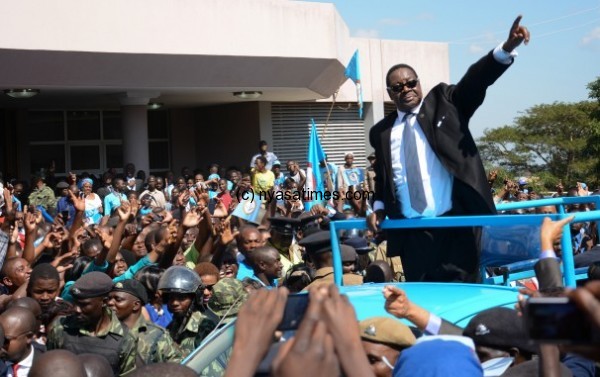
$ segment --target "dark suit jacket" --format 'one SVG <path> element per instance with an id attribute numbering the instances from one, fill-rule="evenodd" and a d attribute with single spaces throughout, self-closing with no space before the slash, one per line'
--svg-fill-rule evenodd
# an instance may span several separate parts
<path id="1" fill-rule="evenodd" d="M 538 287 L 540 291 L 556 288 L 560 288 L 564 287 L 562 273 L 560 269 L 560 261 L 555 258 L 543 258 L 538 261 L 534 266 L 536 277 L 538 281 Z"/>
<path id="2" fill-rule="evenodd" d="M 496 214 L 495 207 L 482 163 L 474 140 L 468 128 L 469 119 L 484 100 L 487 87 L 491 86 L 509 66 L 497 62 L 491 52 L 470 67 L 464 77 L 455 85 L 437 84 L 425 98 L 417 119 L 431 147 L 443 165 L 454 178 L 452 198 L 453 202 L 452 214 Z M 376 186 L 374 198 L 384 202 L 386 211 L 390 218 L 402 218 L 395 192 L 391 162 L 390 134 L 397 115 L 397 111 L 393 111 L 370 130 L 370 142 L 376 152 Z"/>

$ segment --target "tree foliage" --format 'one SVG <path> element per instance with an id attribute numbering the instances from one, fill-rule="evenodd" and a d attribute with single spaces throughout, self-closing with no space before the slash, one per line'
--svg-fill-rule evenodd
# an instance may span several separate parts
<path id="1" fill-rule="evenodd" d="M 516 118 L 514 124 L 485 131 L 483 137 L 479 139 L 480 153 L 487 166 L 500 166 L 515 175 L 543 175 L 547 181 L 545 186 L 550 189 L 560 178 L 569 184 L 579 181 L 595 183 L 600 169 L 600 120 L 594 116 L 600 111 L 600 102 L 585 102 L 569 103 L 558 102 L 533 106 Z M 600 91 L 600 77 L 596 82 Z"/>

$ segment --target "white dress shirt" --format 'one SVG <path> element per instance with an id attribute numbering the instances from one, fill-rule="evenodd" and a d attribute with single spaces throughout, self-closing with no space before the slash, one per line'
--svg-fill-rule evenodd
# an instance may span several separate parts
<path id="1" fill-rule="evenodd" d="M 404 112 L 398 111 L 398 117 L 393 126 L 390 139 L 391 147 L 391 157 L 393 177 L 397 196 L 402 204 L 402 213 L 407 218 L 440 216 L 452 208 L 452 189 L 453 177 L 444 167 L 430 146 L 416 116 L 412 116 L 407 122 L 403 122 Z M 405 167 L 405 159 L 412 156 L 404 156 L 404 147 L 402 143 L 402 135 L 405 127 L 411 127 L 414 132 L 423 186 L 427 202 L 427 208 L 420 214 L 411 207 L 410 196 Z M 414 114 L 418 114 L 421 104 L 413 110 Z"/>
<path id="2" fill-rule="evenodd" d="M 13 363 L 7 362 L 7 377 L 27 377 L 32 366 L 34 354 L 34 350 L 33 346 L 30 346 L 30 351 L 29 355 L 18 363 L 17 375 L 13 374 Z"/>

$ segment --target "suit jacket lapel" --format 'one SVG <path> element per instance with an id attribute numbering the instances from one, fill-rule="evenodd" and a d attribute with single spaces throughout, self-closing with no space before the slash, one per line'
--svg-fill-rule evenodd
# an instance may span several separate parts
<path id="1" fill-rule="evenodd" d="M 433 115 L 432 110 L 427 101 L 424 101 L 419 112 L 417 120 L 418 120 L 419 124 L 425 135 L 429 144 L 436 153 L 437 155 L 437 144 L 435 138 L 434 131 L 430 121 L 430 119 L 433 119 Z"/>
<path id="2" fill-rule="evenodd" d="M 383 151 L 384 161 L 384 171 L 389 175 L 386 182 L 388 186 L 387 189 L 391 190 L 392 196 L 395 196 L 395 191 L 393 181 L 391 150 L 391 134 L 392 128 L 397 117 L 397 112 L 395 111 L 385 118 L 386 123 L 384 128 L 380 135 L 381 139 L 381 147 Z"/>

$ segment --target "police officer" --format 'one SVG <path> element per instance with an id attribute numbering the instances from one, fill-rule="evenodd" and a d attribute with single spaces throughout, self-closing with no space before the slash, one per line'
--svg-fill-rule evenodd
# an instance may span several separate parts
<path id="1" fill-rule="evenodd" d="M 58 317 L 52 324 L 48 337 L 47 346 L 48 350 L 57 349 L 64 349 L 77 354 L 92 352 L 106 357 L 110 363 L 115 375 L 123 376 L 135 369 L 137 343 L 135 338 L 127 328 L 118 319 L 115 313 L 106 306 L 106 297 L 113 287 L 112 278 L 101 272 L 95 271 L 84 275 L 75 282 L 71 289 L 71 293 L 74 299 L 76 314 Z"/>
<path id="2" fill-rule="evenodd" d="M 326 231 L 319 231 L 301 240 L 299 244 L 305 247 L 307 255 L 314 264 L 316 271 L 315 276 L 312 283 L 304 289 L 307 290 L 314 286 L 327 285 L 334 282 L 333 258 L 330 232 Z M 343 274 L 342 280 L 344 285 L 359 285 L 363 283 L 362 277 L 355 274 Z M 348 249 L 348 251 L 355 251 L 351 246 L 340 244 L 340 250 Z"/>
<path id="3" fill-rule="evenodd" d="M 137 338 L 137 353 L 140 359 L 145 363 L 170 362 L 179 362 L 183 359 L 179 348 L 172 339 L 166 329 L 156 325 L 149 321 L 145 320 L 142 315 L 142 309 L 148 300 L 146 289 L 138 280 L 129 279 L 115 283 L 112 290 L 109 294 L 108 304 L 109 308 L 115 312 L 119 320 L 123 322 L 130 330 L 132 335 Z"/>
<path id="4" fill-rule="evenodd" d="M 409 328 L 398 320 L 386 317 L 371 317 L 359 322 L 359 325 L 362 344 L 374 374 L 377 377 L 391 377 L 394 366 L 399 356 L 401 351 L 415 344 L 415 337 Z"/>
<path id="5" fill-rule="evenodd" d="M 184 357 L 190 354 L 194 349 L 198 347 L 203 339 L 214 329 L 216 324 L 202 313 L 200 309 L 202 302 L 202 281 L 196 272 L 185 267 L 181 266 L 172 266 L 166 270 L 160 279 L 158 285 L 158 290 L 162 292 L 163 301 L 166 302 L 169 310 L 173 315 L 173 320 L 167 328 L 173 340 L 179 345 Z"/>

